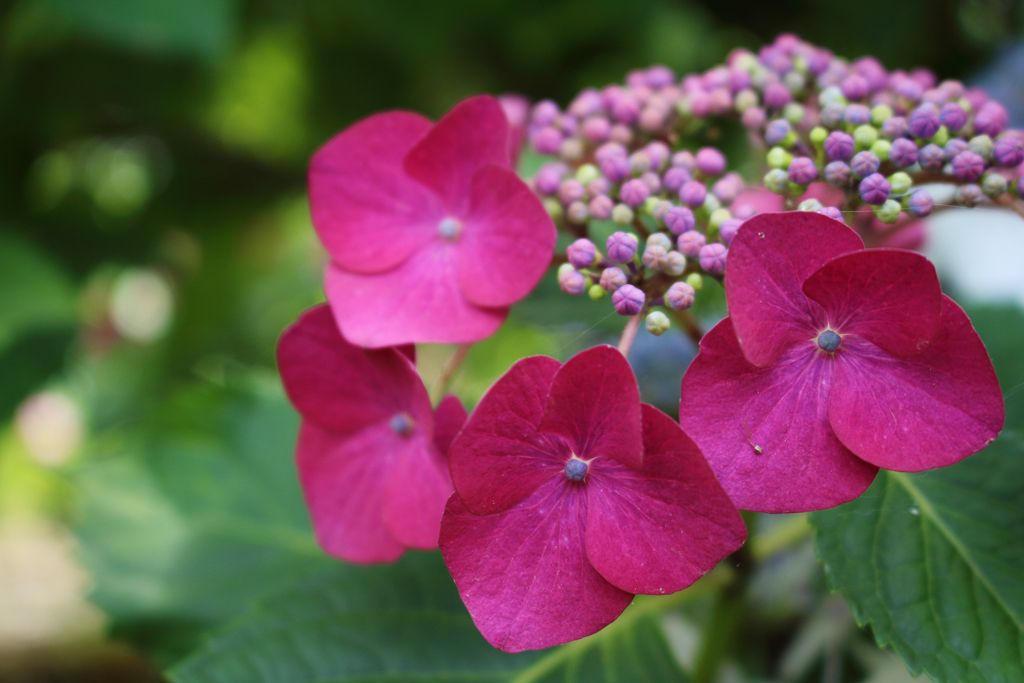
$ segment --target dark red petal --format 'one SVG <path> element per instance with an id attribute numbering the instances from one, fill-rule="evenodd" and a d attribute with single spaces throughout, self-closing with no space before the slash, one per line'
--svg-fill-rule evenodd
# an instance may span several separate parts
<path id="1" fill-rule="evenodd" d="M 903 357 L 917 356 L 925 350 L 939 329 L 942 301 L 941 287 L 934 266 L 923 256 L 914 252 L 888 249 L 871 249 L 844 254 L 826 263 L 803 283 L 803 292 L 824 308 L 829 326 L 843 334 L 856 334 L 891 354 Z"/>
<path id="2" fill-rule="evenodd" d="M 327 305 L 320 305 L 305 312 L 300 319 L 283 333 L 278 348 L 278 363 L 284 385 L 291 401 L 305 418 L 339 434 L 356 432 L 370 424 L 389 419 L 398 413 L 406 412 L 415 420 L 428 439 L 432 436 L 432 411 L 426 390 L 414 367 L 404 355 L 391 348 L 372 350 L 354 346 L 343 340 Z"/>
<path id="3" fill-rule="evenodd" d="M 464 406 L 459 398 L 450 394 L 443 397 L 435 410 L 434 417 L 434 442 L 440 454 L 446 457 L 452 442 L 467 420 L 468 414 Z"/>
<path id="4" fill-rule="evenodd" d="M 489 164 L 478 172 L 472 182 L 470 211 L 459 238 L 459 277 L 462 291 L 468 300 L 479 306 L 507 306 L 525 297 L 534 287 L 549 267 L 554 252 L 556 229 L 551 218 L 538 198 L 513 170 Z"/>
<path id="5" fill-rule="evenodd" d="M 742 519 L 697 447 L 671 418 L 651 406 L 643 404 L 645 450 L 642 469 L 638 471 L 611 460 L 600 459 L 593 462 L 587 477 L 588 511 L 586 540 L 588 558 L 601 575 L 614 585 L 630 593 L 667 594 L 686 588 L 744 543 L 746 530 Z"/>
<path id="6" fill-rule="evenodd" d="M 406 172 L 441 197 L 448 215 L 458 219 L 466 218 L 470 205 L 470 185 L 476 173 L 489 164 L 510 167 L 508 122 L 498 100 L 488 95 L 478 95 L 462 101 L 452 108 L 409 152 L 403 164 Z"/>
<path id="7" fill-rule="evenodd" d="M 449 465 L 456 491 L 469 510 L 476 514 L 484 515 L 506 509 L 526 498 L 544 481 L 560 473 L 567 458 L 558 457 L 549 440 L 538 432 L 551 383 L 562 364 L 552 358 L 537 356 L 523 359 L 514 364 L 484 395 L 449 450 Z"/>
<path id="8" fill-rule="evenodd" d="M 844 338 L 845 351 L 838 353 L 835 380 L 829 408 L 830 421 L 838 438 L 859 457 L 880 467 L 898 471 L 919 471 L 953 464 L 982 449 L 996 438 L 1004 423 L 1004 405 L 997 378 L 984 346 L 966 315 L 955 302 L 943 295 L 942 325 L 927 351 L 913 358 L 896 358 L 857 338 Z"/>
<path id="9" fill-rule="evenodd" d="M 574 452 L 585 460 L 605 455 L 631 467 L 638 468 L 642 465 L 643 445 L 639 387 L 630 365 L 618 350 L 608 345 L 602 345 L 581 352 L 568 361 L 554 378 L 543 419 L 539 427 L 539 431 L 561 435 L 568 441 Z"/>
<path id="10" fill-rule="evenodd" d="M 446 563 L 476 626 L 493 646 L 508 652 L 549 647 L 591 635 L 615 620 L 630 603 L 634 596 L 611 585 L 591 565 L 585 553 L 586 494 L 583 488 L 561 479 L 546 483 L 517 505 L 497 514 L 476 517 L 465 508 L 457 495 L 450 498 L 442 520 L 440 545 Z"/>
<path id="11" fill-rule="evenodd" d="M 700 448 L 727 493 L 739 509 L 778 513 L 825 509 L 856 498 L 870 485 L 878 469 L 853 455 L 834 435 L 828 420 L 828 400 L 834 364 L 811 340 L 791 349 L 774 364 L 760 369 L 745 359 L 728 318 L 709 331 L 702 340 L 700 352 L 683 377 L 680 411 L 681 426 Z"/>
<path id="12" fill-rule="evenodd" d="M 444 215 L 440 198 L 406 173 L 402 165 L 408 153 L 431 129 L 430 121 L 415 113 L 394 111 L 374 115 L 349 127 L 318 150 L 311 160 L 308 176 L 312 221 L 319 237 L 334 260 L 350 271 L 366 273 L 385 271 L 401 263 L 427 242 L 438 237 L 437 225 Z"/>
<path id="13" fill-rule="evenodd" d="M 767 366 L 794 345 L 813 337 L 817 326 L 824 322 L 820 307 L 808 299 L 801 290 L 804 280 L 831 258 L 863 248 L 863 243 L 853 230 L 834 220 L 813 212 L 787 212 L 756 215 L 742 225 L 730 245 L 725 286 L 730 316 L 745 357 L 754 365 Z"/>

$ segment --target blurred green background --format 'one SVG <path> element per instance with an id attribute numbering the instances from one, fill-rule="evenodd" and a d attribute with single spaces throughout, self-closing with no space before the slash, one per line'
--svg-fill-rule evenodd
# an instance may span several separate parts
<path id="1" fill-rule="evenodd" d="M 251 599 L 295 577 L 331 566 L 312 542 L 290 462 L 296 418 L 281 394 L 273 361 L 276 338 L 303 309 L 320 300 L 323 256 L 309 223 L 303 172 L 311 152 L 340 129 L 373 112 L 402 107 L 437 117 L 467 94 L 514 92 L 565 103 L 582 87 L 620 81 L 628 69 L 663 62 L 681 74 L 710 67 L 739 45 L 754 48 L 789 30 L 851 58 L 873 53 L 890 68 L 931 67 L 942 77 L 970 79 L 1014 47 L 1024 20 L 1021 4 L 1007 0 L 923 0 L 670 2 L 666 0 L 453 0 L 444 2 L 309 0 L 20 0 L 0 5 L 0 680 L 160 680 L 155 672 L 189 651 L 208 628 L 238 615 Z M 601 333 L 606 310 L 554 295 L 550 281 L 518 308 L 500 334 L 475 349 L 455 388 L 470 404 L 517 358 L 532 352 L 563 356 Z M 648 398 L 670 411 L 691 347 L 680 335 L 639 342 L 635 362 Z M 427 382 L 438 373 L 450 349 L 421 349 L 421 367 Z M 668 366 L 671 381 L 655 382 Z"/>

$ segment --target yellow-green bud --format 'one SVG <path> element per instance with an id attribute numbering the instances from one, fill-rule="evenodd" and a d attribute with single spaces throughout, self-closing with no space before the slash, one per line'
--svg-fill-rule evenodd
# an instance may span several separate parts
<path id="1" fill-rule="evenodd" d="M 820 147 L 828 136 L 829 132 L 827 129 L 821 126 L 818 126 L 810 131 L 809 138 L 812 143 Z"/>
<path id="2" fill-rule="evenodd" d="M 875 215 L 879 221 L 889 224 L 894 223 L 898 220 L 901 209 L 900 203 L 893 199 L 888 199 L 880 206 L 874 209 Z"/>
<path id="3" fill-rule="evenodd" d="M 889 159 L 889 154 L 891 147 L 891 141 L 884 139 L 879 139 L 872 144 L 870 150 L 882 163 Z"/>
<path id="4" fill-rule="evenodd" d="M 857 127 L 854 132 L 853 136 L 858 149 L 867 149 L 871 147 L 878 138 L 878 130 L 872 126 L 866 124 Z"/>
<path id="5" fill-rule="evenodd" d="M 879 104 L 871 109 L 871 121 L 874 126 L 881 127 L 883 123 L 894 115 L 893 109 L 887 105 L 883 104 Z"/>
<path id="6" fill-rule="evenodd" d="M 888 178 L 891 188 L 891 196 L 901 196 L 906 194 L 912 186 L 912 180 L 909 175 L 903 172 L 898 172 L 893 174 Z"/>
<path id="7" fill-rule="evenodd" d="M 729 210 L 724 208 L 719 208 L 711 213 L 709 219 L 709 227 L 717 230 L 723 221 L 733 217 L 732 216 Z"/>
<path id="8" fill-rule="evenodd" d="M 588 290 L 588 294 L 591 299 L 596 301 L 601 299 L 607 294 L 606 290 L 602 288 L 599 284 L 592 284 Z"/>
<path id="9" fill-rule="evenodd" d="M 575 176 L 577 180 L 585 185 L 591 181 L 601 176 L 601 172 L 597 166 L 593 164 L 582 164 L 577 170 Z"/>
<path id="10" fill-rule="evenodd" d="M 692 273 L 686 277 L 685 282 L 691 286 L 695 291 L 701 290 L 703 285 L 703 281 L 702 276 L 698 273 Z"/>
<path id="11" fill-rule="evenodd" d="M 646 319 L 645 324 L 646 329 L 652 334 L 656 336 L 660 336 L 670 329 L 670 322 L 667 316 L 663 313 L 659 311 L 654 311 L 649 314 Z"/>
<path id="12" fill-rule="evenodd" d="M 787 169 L 792 160 L 792 155 L 783 148 L 778 146 L 776 146 L 769 151 L 767 157 L 767 162 L 769 167 L 779 169 Z"/>
<path id="13" fill-rule="evenodd" d="M 942 147 L 949 141 L 949 132 L 946 126 L 942 125 L 931 139 L 932 143 Z"/>

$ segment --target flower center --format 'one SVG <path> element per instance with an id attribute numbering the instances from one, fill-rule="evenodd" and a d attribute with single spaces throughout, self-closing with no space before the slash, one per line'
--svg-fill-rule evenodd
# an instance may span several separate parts
<path id="1" fill-rule="evenodd" d="M 564 470 L 566 478 L 571 481 L 578 482 L 583 481 L 588 471 L 588 464 L 582 460 L 573 457 L 566 465 Z"/>
<path id="2" fill-rule="evenodd" d="M 459 220 L 449 217 L 441 220 L 438 225 L 438 232 L 444 239 L 450 241 L 454 240 L 459 236 L 461 229 L 461 223 Z"/>
<path id="3" fill-rule="evenodd" d="M 402 412 L 394 415 L 390 420 L 390 428 L 397 434 L 404 437 L 410 436 L 414 430 L 416 422 L 408 413 Z"/>
<path id="4" fill-rule="evenodd" d="M 829 353 L 832 353 L 836 351 L 840 345 L 841 341 L 841 336 L 834 331 L 827 328 L 826 330 L 822 331 L 817 338 L 817 344 L 820 349 Z"/>

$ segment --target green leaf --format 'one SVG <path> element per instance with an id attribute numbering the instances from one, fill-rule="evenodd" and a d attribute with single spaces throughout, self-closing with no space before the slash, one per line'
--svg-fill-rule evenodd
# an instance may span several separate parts
<path id="1" fill-rule="evenodd" d="M 0 299 L 3 303 L 0 307 L 0 351 L 9 345 L 22 335 L 32 331 L 67 327 L 75 321 L 76 313 L 75 294 L 67 274 L 43 252 L 25 241 L 0 232 Z"/>
<path id="2" fill-rule="evenodd" d="M 658 598 L 640 597 L 616 622 L 594 636 L 546 651 L 509 655 L 491 647 L 475 629 L 437 552 L 411 553 L 395 565 L 371 567 L 342 566 L 265 601 L 168 673 L 175 683 L 302 683 L 398 681 L 535 683 L 560 681 L 687 682 L 670 650 L 659 622 L 660 613 L 716 585 L 711 577 L 685 592 Z"/>

